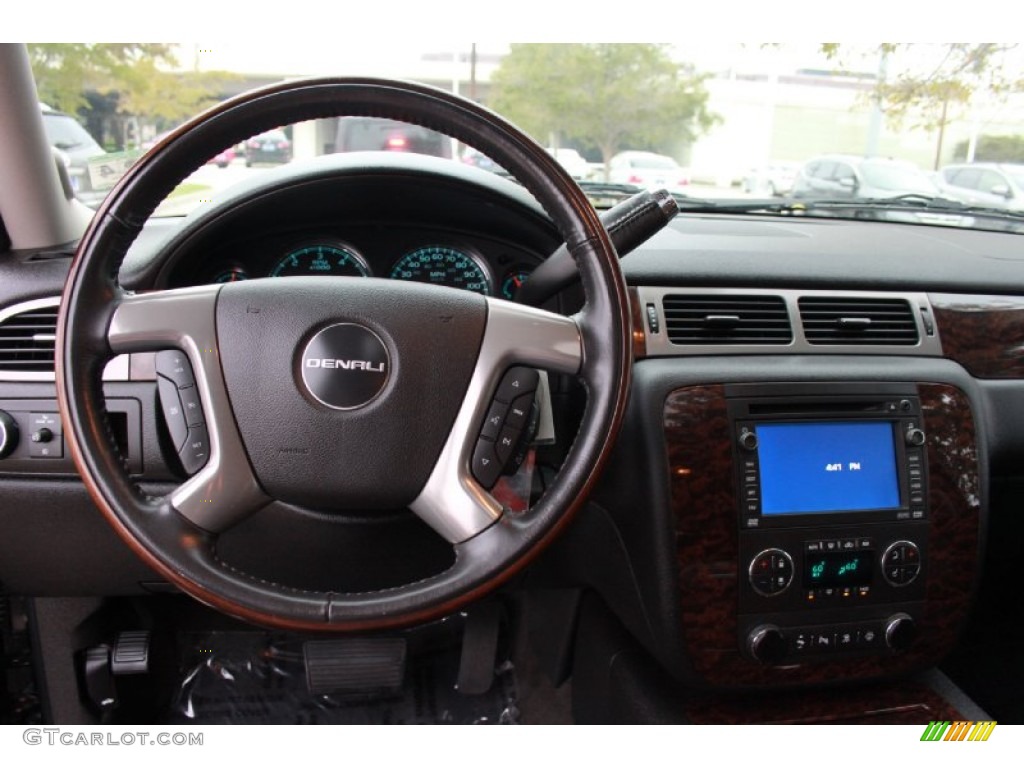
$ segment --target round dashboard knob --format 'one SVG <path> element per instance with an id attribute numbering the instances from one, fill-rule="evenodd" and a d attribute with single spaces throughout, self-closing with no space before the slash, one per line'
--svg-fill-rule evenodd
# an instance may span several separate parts
<path id="1" fill-rule="evenodd" d="M 906 443 L 911 446 L 920 446 L 925 443 L 926 437 L 924 431 L 918 428 L 911 428 L 906 431 L 905 438 Z"/>
<path id="2" fill-rule="evenodd" d="M 11 454 L 17 446 L 19 438 L 19 433 L 18 424 L 12 416 L 4 411 L 0 411 L 0 459 L 4 458 Z"/>
<path id="3" fill-rule="evenodd" d="M 758 661 L 766 665 L 773 665 L 779 663 L 785 658 L 788 648 L 788 644 L 782 632 L 777 626 L 769 624 L 756 626 L 748 635 L 747 646 L 750 655 Z"/>
<path id="4" fill-rule="evenodd" d="M 918 634 L 916 624 L 912 617 L 905 613 L 893 614 L 886 622 L 884 635 L 886 643 L 889 648 L 898 651 L 907 650 L 916 638 Z"/>
<path id="5" fill-rule="evenodd" d="M 758 445 L 758 441 L 756 433 L 750 430 L 744 429 L 739 436 L 739 443 L 742 448 L 752 451 L 756 449 Z"/>

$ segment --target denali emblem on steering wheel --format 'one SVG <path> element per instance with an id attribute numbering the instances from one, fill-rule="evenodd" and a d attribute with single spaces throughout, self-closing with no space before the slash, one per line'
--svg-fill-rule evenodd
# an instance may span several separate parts
<path id="1" fill-rule="evenodd" d="M 376 334 L 363 326 L 347 323 L 341 323 L 326 327 L 315 335 L 307 344 L 301 355 L 301 375 L 306 388 L 315 399 L 326 406 L 341 410 L 350 410 L 363 406 L 375 398 L 383 389 L 388 379 L 390 362 L 386 346 Z"/>

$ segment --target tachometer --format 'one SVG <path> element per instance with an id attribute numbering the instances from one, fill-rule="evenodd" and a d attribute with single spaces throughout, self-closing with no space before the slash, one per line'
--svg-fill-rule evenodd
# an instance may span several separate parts
<path id="1" fill-rule="evenodd" d="M 242 267 L 236 266 L 232 266 L 214 275 L 213 283 L 222 283 L 235 282 L 249 279 L 249 275 Z"/>
<path id="2" fill-rule="evenodd" d="M 501 297 L 511 301 L 515 300 L 517 294 L 522 285 L 532 272 L 531 268 L 520 268 L 508 273 L 503 280 L 501 286 Z"/>
<path id="3" fill-rule="evenodd" d="M 339 276 L 369 276 L 371 272 L 364 258 L 350 246 L 339 244 L 314 244 L 291 251 L 275 264 L 269 273 L 271 277 L 322 275 Z"/>
<path id="4" fill-rule="evenodd" d="M 487 295 L 492 293 L 491 280 L 485 267 L 479 258 L 468 253 L 451 247 L 434 245 L 422 247 L 408 253 L 397 262 L 390 273 L 391 278 L 396 279 L 414 281 L 459 288 Z"/>

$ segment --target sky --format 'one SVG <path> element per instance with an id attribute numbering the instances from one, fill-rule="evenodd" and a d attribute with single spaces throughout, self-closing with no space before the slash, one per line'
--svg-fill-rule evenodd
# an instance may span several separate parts
<path id="1" fill-rule="evenodd" d="M 166 0 L 160 3 L 140 3 L 136 0 L 49 0 L 45 3 L 6 0 L 0 40 L 25 42 L 138 40 L 165 41 L 196 39 L 198 33 L 220 45 L 239 39 L 262 41 L 265 58 L 304 56 L 310 63 L 329 55 L 370 62 L 383 53 L 390 57 L 421 48 L 425 40 L 432 49 L 461 40 L 553 42 L 630 42 L 675 41 L 714 48 L 715 43 L 745 41 L 877 40 L 942 41 L 953 39 L 1002 39 L 1019 28 L 1013 2 L 998 0 L 857 0 L 847 7 L 835 2 L 785 4 L 743 0 L 709 3 L 704 0 L 678 0 L 665 4 L 611 4 L 577 0 L 518 0 L 510 3 L 491 0 L 334 0 L 290 0 L 266 3 L 220 3 L 215 0 Z"/>

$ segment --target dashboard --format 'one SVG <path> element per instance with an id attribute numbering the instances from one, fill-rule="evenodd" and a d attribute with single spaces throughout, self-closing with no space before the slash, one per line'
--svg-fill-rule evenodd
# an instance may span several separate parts
<path id="1" fill-rule="evenodd" d="M 540 255 L 523 249 L 514 243 L 504 242 L 475 233 L 453 235 L 448 231 L 399 226 L 350 226 L 334 228 L 319 228 L 314 225 L 310 230 L 261 233 L 259 237 L 234 240 L 205 255 L 192 274 L 175 278 L 175 285 L 232 282 L 263 277 L 318 276 L 349 277 L 375 277 L 420 282 L 464 289 L 484 295 L 514 300 L 519 287 L 543 259 Z"/>
<path id="2" fill-rule="evenodd" d="M 714 692 L 892 679 L 931 667 L 955 650 L 967 630 L 986 570 L 1000 565 L 1020 522 L 1012 513 L 1024 437 L 1024 263 L 1017 235 L 876 222 L 685 214 L 623 261 L 634 315 L 634 386 L 620 442 L 588 508 L 538 568 L 542 585 L 586 585 L 608 610 L 602 620 L 583 618 L 576 632 L 607 636 L 601 622 L 614 621 L 674 679 Z M 398 157 L 363 165 L 347 158 L 280 173 L 265 185 L 244 188 L 183 220 L 154 220 L 142 231 L 122 269 L 122 283 L 137 290 L 312 275 L 430 282 L 514 301 L 517 286 L 560 244 L 551 223 L 525 191 L 475 170 Z M 40 459 L 25 450 L 0 463 L 6 536 L 0 541 L 0 580 L 27 594 L 138 593 L 154 580 L 85 510 L 90 504 L 84 492 L 41 485 Z M 320 540 L 305 562 L 288 567 L 280 556 L 293 541 L 273 538 L 283 519 L 277 509 L 224 542 L 223 555 L 306 589 L 338 577 L 335 546 L 395 545 L 395 557 L 375 563 L 370 555 L 354 555 L 358 577 L 341 576 L 348 589 L 368 588 L 444 567 L 446 556 L 401 518 L 342 531 L 313 514 L 292 523 Z M 132 355 L 108 379 L 109 398 L 122 404 L 117 430 L 136 480 L 161 490 L 184 475 L 169 445 L 152 356 Z M 52 382 L 8 377 L 0 385 L 0 407 L 30 420 L 53 405 Z M 46 263 L 5 296 L 5 321 L 21 302 L 57 293 L 65 264 Z M 558 433 L 566 440 L 585 395 L 576 384 L 555 380 L 552 387 Z M 13 510 L 41 489 L 64 502 L 44 504 L 30 525 Z M 551 304 L 565 314 L 579 308 L 583 295 L 573 287 Z M 734 722 L 743 716 L 721 708 L 689 715 Z M 616 657 L 612 647 L 606 659 L 576 654 L 601 671 Z M 71 539 L 47 534 L 68 524 L 64 504 L 72 510 Z M 919 704 L 914 693 L 895 697 L 895 708 Z M 987 547 L 993 531 L 1012 535 Z"/>

